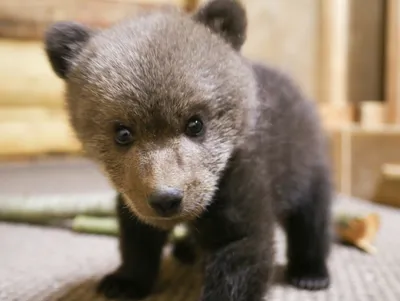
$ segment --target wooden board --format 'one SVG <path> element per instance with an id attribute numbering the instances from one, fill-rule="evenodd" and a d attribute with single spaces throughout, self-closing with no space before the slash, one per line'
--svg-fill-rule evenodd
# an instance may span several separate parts
<path id="1" fill-rule="evenodd" d="M 354 107 L 351 106 L 351 104 L 348 104 L 340 106 L 336 105 L 332 105 L 328 103 L 319 103 L 318 108 L 319 112 L 324 128 L 328 129 L 332 129 L 339 128 L 352 124 L 354 120 Z"/>
<path id="2" fill-rule="evenodd" d="M 26 105 L 28 106 L 0 106 L 0 122 L 16 122 L 14 121 L 23 122 L 35 122 L 45 120 L 50 120 L 65 119 L 66 115 L 65 109 L 57 108 L 53 109 L 42 106 L 32 106 Z"/>
<path id="3" fill-rule="evenodd" d="M 248 25 L 247 40 L 243 48 L 243 54 L 250 58 L 282 69 L 291 75 L 302 88 L 308 96 L 317 101 L 319 100 L 318 88 L 319 68 L 318 56 L 319 22 L 319 6 L 320 0 L 299 0 L 295 1 L 291 0 L 241 0 L 246 9 L 248 18 Z"/>
<path id="4" fill-rule="evenodd" d="M 343 143 L 344 143 L 342 131 L 336 128 L 337 129 L 328 129 L 327 131 L 329 146 L 329 153 L 331 160 L 331 170 L 333 179 L 333 183 L 336 191 L 343 193 L 349 193 L 349 189 L 346 188 L 347 181 L 343 177 L 348 174 L 343 170 L 343 159 L 346 158 L 346 154 L 342 151 L 348 148 L 344 148 Z"/>
<path id="5" fill-rule="evenodd" d="M 52 23 L 59 20 L 75 20 L 92 26 L 99 27 L 107 26 L 123 18 L 148 10 L 165 6 L 176 6 L 183 7 L 187 4 L 185 0 L 87 0 L 83 1 L 75 0 L 31 0 L 27 1 L 21 0 L 2 0 L 0 3 L 0 37 L 4 37 L 28 39 L 38 39 L 42 38 L 44 30 Z"/>
<path id="6" fill-rule="evenodd" d="M 331 0 L 327 1 L 320 1 L 320 47 L 318 68 L 320 68 L 319 85 L 320 88 L 319 93 L 321 102 L 328 103 L 329 105 L 336 106 L 341 108 L 346 106 L 348 102 L 348 65 L 347 61 L 348 45 L 348 32 L 349 12 L 350 8 L 347 0 Z"/>
<path id="7" fill-rule="evenodd" d="M 385 1 L 367 0 L 352 0 L 347 2 L 350 4 L 349 11 L 348 58 L 348 100 L 354 103 L 359 103 L 364 100 L 378 100 L 382 101 L 384 98 L 384 80 L 383 82 L 385 59 L 384 51 L 385 43 Z"/>
<path id="8" fill-rule="evenodd" d="M 363 100 L 383 100 L 384 43 L 384 28 L 385 24 L 384 1 L 368 0 L 329 0 L 320 2 L 320 53 L 318 66 L 321 70 L 319 80 L 321 101 L 340 107 L 344 106 L 350 102 L 357 103 Z"/>
<path id="9" fill-rule="evenodd" d="M 360 104 L 360 125 L 364 128 L 374 128 L 383 127 L 385 126 L 384 119 L 384 103 L 381 101 L 362 101 Z"/>
<path id="10" fill-rule="evenodd" d="M 66 118 L 57 118 L 59 119 L 36 121 L 18 121 L 0 122 L 0 156 L 36 155 L 40 155 L 48 153 L 76 153 L 81 151 L 81 147 L 69 125 Z"/>
<path id="11" fill-rule="evenodd" d="M 386 70 L 385 79 L 386 83 L 385 90 L 385 97 L 387 102 L 386 119 L 388 123 L 395 124 L 400 124 L 400 0 L 387 0 L 387 29 L 386 62 Z"/>
<path id="12" fill-rule="evenodd" d="M 356 126 L 350 126 L 348 127 L 334 130 L 331 134 L 331 148 L 332 158 L 335 174 L 335 181 L 338 191 L 345 194 L 369 200 L 373 200 L 378 188 L 383 164 L 390 163 L 400 163 L 400 127 L 391 127 L 368 129 Z"/>
<path id="13" fill-rule="evenodd" d="M 331 167 L 335 189 L 339 192 L 347 195 L 351 195 L 351 174 L 349 169 L 350 163 L 351 153 L 350 155 L 351 147 L 351 140 L 349 139 L 350 135 L 348 130 L 345 130 L 350 127 L 348 125 L 347 127 L 333 128 L 326 130 L 329 138 L 329 152 L 331 160 Z"/>
<path id="14" fill-rule="evenodd" d="M 44 51 L 42 42 L 38 41 L 19 41 L 3 39 L 0 42 L 0 106 L 33 105 L 41 105 L 49 107 L 63 107 L 63 81 L 54 74 L 51 68 Z"/>
<path id="15" fill-rule="evenodd" d="M 375 194 L 373 198 L 376 202 L 396 207 L 400 207 L 400 164 L 384 164 L 381 169 L 381 176 L 380 176 Z"/>

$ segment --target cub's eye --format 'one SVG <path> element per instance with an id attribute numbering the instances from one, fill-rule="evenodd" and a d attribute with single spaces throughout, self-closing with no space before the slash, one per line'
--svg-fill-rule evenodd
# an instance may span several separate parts
<path id="1" fill-rule="evenodd" d="M 116 143 L 120 145 L 125 146 L 131 144 L 133 141 L 133 136 L 131 132 L 127 127 L 121 125 L 116 128 L 115 139 Z"/>
<path id="2" fill-rule="evenodd" d="M 204 126 L 202 120 L 197 116 L 193 116 L 188 120 L 185 131 L 186 135 L 190 136 L 191 137 L 197 137 L 203 134 L 204 132 Z"/>

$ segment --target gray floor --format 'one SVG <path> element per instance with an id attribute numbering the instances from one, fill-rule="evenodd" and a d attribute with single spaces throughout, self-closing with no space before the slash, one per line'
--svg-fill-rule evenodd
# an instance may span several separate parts
<path id="1" fill-rule="evenodd" d="M 95 293 L 95 287 L 102 276 L 118 266 L 119 260 L 117 239 L 93 235 L 75 234 L 65 230 L 4 223 L 0 223 L 0 301 L 107 301 Z M 382 215 L 383 223 L 376 242 L 379 252 L 375 255 L 368 255 L 356 249 L 341 245 L 335 244 L 328 264 L 332 274 L 332 285 L 327 291 L 315 292 L 301 291 L 283 284 L 281 275 L 285 264 L 285 241 L 281 232 L 277 231 L 277 274 L 268 301 L 400 301 L 400 239 L 398 235 L 400 216 L 399 211 L 344 198 L 340 198 L 337 209 L 348 212 L 377 211 Z M 165 257 L 159 281 L 154 295 L 145 301 L 197 301 L 202 279 L 201 271 L 196 267 L 192 268 L 181 265 L 169 257 Z"/>
<path id="2" fill-rule="evenodd" d="M 96 192 L 109 191 L 111 188 L 108 182 L 100 172 L 96 165 L 90 161 L 82 158 L 50 158 L 43 160 L 6 162 L 0 162 L 0 194 L 28 194 L 37 193 L 44 194 L 65 193 L 72 192 L 77 193 Z"/>
<path id="3" fill-rule="evenodd" d="M 95 293 L 95 287 L 102 276 L 116 267 L 119 261 L 117 240 L 114 238 L 72 233 L 68 230 L 56 229 L 0 222 L 0 301 L 106 301 Z M 277 261 L 278 267 L 274 286 L 267 300 L 272 301 L 400 301 L 400 238 L 398 234 L 400 227 L 400 210 L 376 205 L 366 202 L 340 196 L 334 210 L 348 213 L 377 212 L 381 215 L 382 223 L 376 242 L 379 254 L 369 255 L 347 246 L 335 244 L 329 262 L 330 269 L 332 273 L 332 285 L 329 290 L 315 293 L 297 290 L 282 283 L 281 276 L 285 263 L 285 240 L 281 232 L 277 230 Z M 105 192 L 110 190 L 109 184 L 92 163 L 81 159 L 56 160 L 41 162 L 0 163 L 0 194 L 27 194 Z M 155 294 L 146 301 L 197 301 L 202 279 L 200 269 L 180 265 L 166 256 Z"/>

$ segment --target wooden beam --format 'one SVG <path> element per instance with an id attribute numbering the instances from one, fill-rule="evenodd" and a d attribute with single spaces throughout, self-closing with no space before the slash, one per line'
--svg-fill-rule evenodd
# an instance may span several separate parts
<path id="1" fill-rule="evenodd" d="M 349 2 L 346 0 L 328 0 L 324 1 L 320 1 L 320 21 L 321 25 L 320 48 L 320 65 L 321 70 L 320 75 L 320 88 L 321 86 L 320 97 L 321 101 L 335 106 L 342 107 L 346 106 L 348 101 L 347 97 L 348 63 L 348 32 L 349 10 Z"/>
<path id="2" fill-rule="evenodd" d="M 355 104 L 360 104 L 361 101 L 368 100 L 384 101 L 384 73 L 385 57 L 384 53 L 385 45 L 385 1 L 378 0 L 348 0 L 350 8 L 349 13 L 348 74 L 348 97 L 349 101 Z"/>
<path id="3" fill-rule="evenodd" d="M 17 121 L 9 122 L 0 122 L 0 156 L 33 155 L 40 155 L 50 153 L 76 153 L 81 151 L 81 146 L 75 137 L 66 119 L 61 119 L 37 121 L 35 122 L 30 121 L 26 122 Z"/>
<path id="4" fill-rule="evenodd" d="M 369 200 L 375 200 L 376 192 L 379 189 L 383 175 L 382 170 L 382 166 L 389 162 L 396 164 L 400 164 L 400 126 L 395 127 L 365 128 L 358 126 L 350 126 L 341 129 L 337 129 L 331 132 L 331 150 L 336 187 L 339 192 L 352 196 Z"/>
<path id="5" fill-rule="evenodd" d="M 387 0 L 387 31 L 386 64 L 386 71 L 385 80 L 386 78 L 385 97 L 387 102 L 386 113 L 386 119 L 389 124 L 400 124 L 400 45 L 400 0 Z"/>
<path id="6" fill-rule="evenodd" d="M 400 164 L 383 164 L 381 171 L 381 175 L 378 182 L 373 199 L 376 202 L 391 206 L 400 207 Z"/>
<path id="7" fill-rule="evenodd" d="M 248 20 L 248 29 L 246 43 L 243 45 L 242 52 L 245 56 L 253 60 L 270 64 L 281 69 L 290 74 L 301 87 L 305 93 L 313 99 L 319 100 L 318 90 L 319 69 L 318 55 L 319 39 L 319 4 L 320 0 L 281 0 L 277 1 L 265 0 L 236 0 L 242 2 L 246 9 Z"/>
<path id="8" fill-rule="evenodd" d="M 166 6 L 175 6 L 183 8 L 186 4 L 186 0 L 86 0 L 82 1 L 58 0 L 2 0 L 0 3 L 0 37 L 28 39 L 41 39 L 46 28 L 52 23 L 59 20 L 75 20 L 94 27 L 103 27 L 129 16 L 145 11 Z"/>
<path id="9" fill-rule="evenodd" d="M 321 9 L 321 19 L 320 54 L 318 68 L 320 68 L 320 89 L 321 101 L 337 107 L 343 107 L 352 102 L 355 109 L 360 102 L 367 99 L 380 100 L 384 99 L 383 91 L 384 55 L 385 1 L 367 0 L 327 0 L 320 1 Z"/>
<path id="10" fill-rule="evenodd" d="M 43 47 L 43 43 L 39 41 L 20 41 L 1 39 L 0 44 L 0 106 L 13 106 L 40 105 L 50 107 L 63 107 L 63 89 L 64 85 L 63 81 L 56 76 L 52 70 L 45 54 Z"/>
<path id="11" fill-rule="evenodd" d="M 66 113 L 64 109 L 58 108 L 54 109 L 41 106 L 8 106 L 0 105 L 0 122 L 13 122 L 17 121 L 26 122 L 35 122 L 45 120 L 54 120 L 60 118 L 65 119 Z"/>
<path id="12" fill-rule="evenodd" d="M 364 101 L 360 103 L 360 108 L 361 118 L 360 123 L 363 128 L 376 128 L 383 127 L 384 125 L 384 105 L 382 101 Z"/>
<path id="13" fill-rule="evenodd" d="M 334 129 L 339 128 L 350 125 L 354 122 L 354 108 L 349 104 L 340 106 L 334 105 L 327 103 L 318 103 L 318 107 L 319 113 L 325 129 Z"/>
<path id="14" fill-rule="evenodd" d="M 389 163 L 382 165 L 382 173 L 385 179 L 397 180 L 400 181 L 400 164 L 387 164 Z M 400 199 L 400 194 L 399 197 Z"/>

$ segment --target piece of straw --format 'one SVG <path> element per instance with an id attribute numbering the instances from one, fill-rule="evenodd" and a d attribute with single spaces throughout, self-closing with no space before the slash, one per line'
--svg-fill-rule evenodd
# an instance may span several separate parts
<path id="1" fill-rule="evenodd" d="M 0 195 L 0 220 L 7 221 L 22 222 L 45 223 L 49 220 L 56 219 L 64 219 L 73 218 L 78 215 L 105 216 L 115 216 L 115 206 L 116 198 L 115 194 L 105 193 L 96 195 L 91 194 L 35 196 L 10 196 Z"/>
<path id="2" fill-rule="evenodd" d="M 79 215 L 73 219 L 71 227 L 73 231 L 84 233 L 93 234 L 107 235 L 116 236 L 119 234 L 119 228 L 117 220 L 115 217 L 99 217 L 83 215 Z"/>

